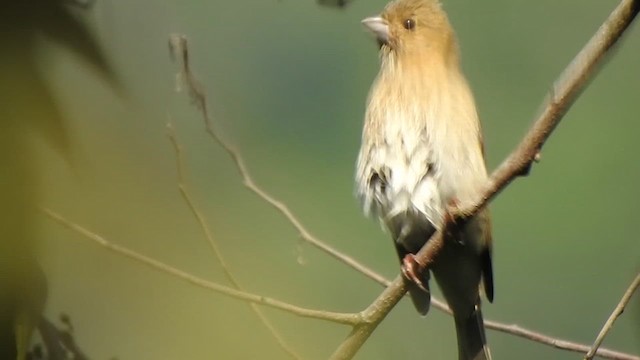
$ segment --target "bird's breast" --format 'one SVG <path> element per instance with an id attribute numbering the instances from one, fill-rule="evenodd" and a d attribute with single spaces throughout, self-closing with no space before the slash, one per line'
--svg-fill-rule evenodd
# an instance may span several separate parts
<path id="1" fill-rule="evenodd" d="M 457 72 L 445 72 L 415 73 L 412 77 L 401 76 L 401 70 L 383 67 L 372 87 L 369 96 L 357 169 L 357 191 L 367 213 L 374 213 L 386 224 L 395 217 L 402 216 L 428 222 L 439 227 L 447 204 L 453 199 L 466 202 L 486 180 L 486 171 L 480 144 L 479 125 L 473 98 L 463 77 Z"/>
<path id="2" fill-rule="evenodd" d="M 382 107 L 370 106 L 367 115 L 365 130 L 357 168 L 357 184 L 358 194 L 367 213 L 375 213 L 389 228 L 400 217 L 410 222 L 439 224 L 443 215 L 443 201 L 439 187 L 440 165 L 432 146 L 424 110 L 419 109 L 418 104 L 408 104 L 389 104 Z"/>

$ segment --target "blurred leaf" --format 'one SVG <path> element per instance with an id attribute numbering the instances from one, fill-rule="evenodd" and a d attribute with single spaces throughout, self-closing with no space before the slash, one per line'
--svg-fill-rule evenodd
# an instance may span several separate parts
<path id="1" fill-rule="evenodd" d="M 35 59 L 36 35 L 42 34 L 71 49 L 82 57 L 104 75 L 109 81 L 114 82 L 115 77 L 103 53 L 86 25 L 73 14 L 67 0 L 38 0 L 16 1 L 2 0 L 3 10 L 0 14 L 0 39 L 6 50 L 0 61 L 3 83 L 0 87 L 0 95 L 4 99 L 11 99 L 8 117 L 4 117 L 2 121 L 11 121 L 30 125 L 42 132 L 54 147 L 66 156 L 70 145 L 63 115 L 58 108 L 54 97 L 39 74 Z"/>
<path id="2" fill-rule="evenodd" d="M 33 19 L 38 29 L 49 37 L 65 46 L 70 48 L 106 75 L 108 79 L 113 80 L 114 76 L 111 68 L 107 62 L 105 56 L 87 27 L 81 20 L 71 12 L 67 1 L 53 0 L 32 0 L 40 5 L 34 7 Z"/>
<path id="3" fill-rule="evenodd" d="M 46 299 L 47 284 L 44 274 L 39 266 L 36 264 L 31 268 L 36 270 L 32 276 L 23 278 L 23 293 L 21 297 L 22 302 L 16 310 L 15 322 L 14 326 L 16 339 L 17 359 L 26 359 L 31 341 L 32 335 L 39 323 Z"/>
<path id="4" fill-rule="evenodd" d="M 114 77 L 105 57 L 86 26 L 72 13 L 67 0 L 34 0 L 18 1 L 0 0 L 0 43 L 3 47 L 0 57 L 0 98 L 3 102 L 0 112 L 3 130 L 0 134 L 0 196 L 2 200 L 0 208 L 0 358 L 13 358 L 24 359 L 33 330 L 39 320 L 46 298 L 46 280 L 39 267 L 35 256 L 34 206 L 39 201 L 37 181 L 36 163 L 31 150 L 33 129 L 43 134 L 56 150 L 65 156 L 69 155 L 69 136 L 63 114 L 57 106 L 54 95 L 46 85 L 36 65 L 36 37 L 42 34 L 76 52 L 112 82 Z"/>

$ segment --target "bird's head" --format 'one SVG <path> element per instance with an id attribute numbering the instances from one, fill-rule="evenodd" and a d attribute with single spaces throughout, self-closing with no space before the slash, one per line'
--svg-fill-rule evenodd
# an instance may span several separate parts
<path id="1" fill-rule="evenodd" d="M 439 0 L 394 0 L 388 4 L 379 16 L 369 17 L 362 21 L 363 25 L 374 34 L 383 54 L 388 54 L 392 53 L 401 56 L 405 55 L 425 56 L 447 60 L 452 56 L 457 57 L 457 48 L 455 35 Z"/>

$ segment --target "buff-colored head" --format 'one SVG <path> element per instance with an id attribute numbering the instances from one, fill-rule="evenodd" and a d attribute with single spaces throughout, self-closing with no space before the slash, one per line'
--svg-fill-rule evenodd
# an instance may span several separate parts
<path id="1" fill-rule="evenodd" d="M 448 20 L 447 16 L 438 0 L 395 0 L 388 4 L 380 15 L 364 19 L 362 23 L 375 35 L 383 53 L 408 54 L 418 54 L 422 56 L 436 57 L 440 56 L 443 60 L 457 58 L 457 48 L 455 35 Z"/>

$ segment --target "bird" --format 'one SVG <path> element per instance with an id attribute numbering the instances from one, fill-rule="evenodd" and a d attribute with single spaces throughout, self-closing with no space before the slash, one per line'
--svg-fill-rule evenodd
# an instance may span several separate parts
<path id="1" fill-rule="evenodd" d="M 429 281 L 432 274 L 453 313 L 460 360 L 482 360 L 491 358 L 485 335 L 480 296 L 483 291 L 490 303 L 494 295 L 491 253 L 492 245 L 490 211 L 485 207 L 454 230 L 445 232 L 444 246 L 427 271 L 421 272 L 414 256 L 436 231 L 442 230 L 450 209 L 470 204 L 488 182 L 482 132 L 473 94 L 460 66 L 460 55 L 456 35 L 439 0 L 395 0 L 388 3 L 380 15 L 366 18 L 361 22 L 375 37 L 379 49 L 380 69 L 371 86 L 367 101 L 360 149 L 356 166 L 356 194 L 362 204 L 365 214 L 378 219 L 391 236 L 405 276 L 410 296 L 417 311 L 424 316 L 428 312 L 431 298 Z"/>

